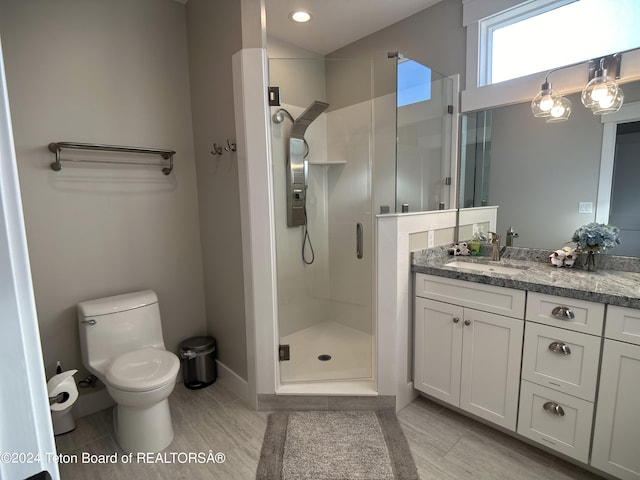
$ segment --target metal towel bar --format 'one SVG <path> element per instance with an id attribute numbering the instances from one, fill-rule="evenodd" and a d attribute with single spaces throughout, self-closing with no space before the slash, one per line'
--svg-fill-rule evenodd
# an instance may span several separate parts
<path id="1" fill-rule="evenodd" d="M 169 166 L 163 166 L 162 173 L 166 175 L 170 174 L 173 168 L 173 156 L 176 152 L 172 150 L 153 149 L 137 147 L 82 143 L 66 142 L 53 142 L 48 145 L 48 149 L 56 156 L 55 162 L 51 163 L 50 168 L 55 171 L 60 171 L 62 167 L 61 162 L 67 160 L 60 158 L 60 150 L 65 149 L 88 150 L 108 152 L 114 152 L 158 155 L 169 162 Z M 74 160 L 72 161 L 82 162 L 127 164 L 138 165 L 149 165 L 148 163 L 136 162 L 111 161 L 83 160 Z"/>

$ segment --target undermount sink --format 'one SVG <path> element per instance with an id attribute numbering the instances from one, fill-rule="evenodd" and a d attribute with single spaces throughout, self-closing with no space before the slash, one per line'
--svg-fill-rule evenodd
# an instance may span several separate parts
<path id="1" fill-rule="evenodd" d="M 498 265 L 497 262 L 483 263 L 475 263 L 463 261 L 453 261 L 445 264 L 445 266 L 459 269 L 476 271 L 486 273 L 496 273 L 506 275 L 516 275 L 523 272 L 528 267 L 523 267 L 507 265 Z"/>

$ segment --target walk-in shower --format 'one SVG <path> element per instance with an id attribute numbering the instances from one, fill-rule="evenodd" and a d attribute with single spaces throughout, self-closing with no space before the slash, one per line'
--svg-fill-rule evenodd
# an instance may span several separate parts
<path id="1" fill-rule="evenodd" d="M 449 208 L 447 172 L 451 155 L 450 143 L 451 105 L 451 87 L 435 72 L 429 75 L 428 98 L 412 96 L 399 104 L 396 59 L 383 59 L 377 66 L 372 59 L 337 59 L 333 58 L 291 59 L 270 58 L 269 63 L 269 85 L 279 88 L 280 105 L 271 106 L 271 138 L 272 196 L 275 225 L 278 350 L 273 355 L 279 360 L 277 391 L 285 393 L 319 392 L 331 382 L 331 393 L 376 393 L 376 364 L 386 359 L 377 359 L 377 348 L 384 340 L 376 338 L 377 324 L 375 306 L 375 214 L 400 212 L 402 204 L 409 204 L 410 211 Z M 413 74 L 409 87 L 421 87 Z"/>
<path id="2" fill-rule="evenodd" d="M 280 384 L 356 380 L 373 381 L 373 312 L 372 308 L 373 268 L 373 227 L 371 195 L 371 139 L 372 135 L 371 70 L 369 61 L 314 59 L 269 59 L 270 84 L 280 87 L 281 105 L 272 107 L 271 113 L 273 188 L 276 242 Z M 366 99 L 353 101 L 337 94 L 335 81 L 347 68 L 359 91 L 368 90 Z"/>

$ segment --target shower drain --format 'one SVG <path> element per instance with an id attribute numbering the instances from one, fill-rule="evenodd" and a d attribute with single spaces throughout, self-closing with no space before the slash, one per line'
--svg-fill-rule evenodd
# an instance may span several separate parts
<path id="1" fill-rule="evenodd" d="M 327 354 L 323 354 L 316 357 L 321 361 L 327 361 L 331 360 L 332 356 Z"/>

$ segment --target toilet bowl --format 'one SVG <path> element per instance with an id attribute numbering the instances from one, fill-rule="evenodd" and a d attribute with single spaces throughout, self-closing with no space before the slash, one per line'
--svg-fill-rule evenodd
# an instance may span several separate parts
<path id="1" fill-rule="evenodd" d="M 175 355 L 165 350 L 154 348 L 145 348 L 120 355 L 113 360 L 106 372 L 106 388 L 117 405 L 114 418 L 114 426 L 121 448 L 128 452 L 158 452 L 167 447 L 173 439 L 173 432 L 168 402 L 168 397 L 174 388 L 179 367 L 179 361 Z"/>
<path id="2" fill-rule="evenodd" d="M 157 296 L 153 291 L 147 290 L 89 301 L 78 304 L 78 314 L 83 364 L 105 384 L 108 392 L 116 403 L 114 414 L 114 427 L 119 445 L 125 452 L 158 452 L 166 448 L 174 438 L 168 399 L 175 386 L 180 363 L 178 357 L 164 348 Z"/>

